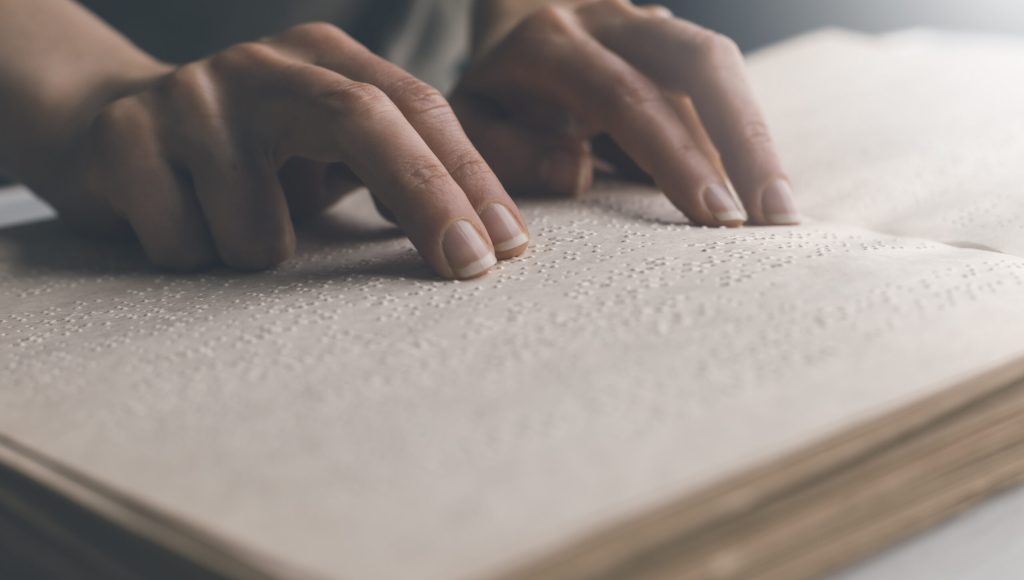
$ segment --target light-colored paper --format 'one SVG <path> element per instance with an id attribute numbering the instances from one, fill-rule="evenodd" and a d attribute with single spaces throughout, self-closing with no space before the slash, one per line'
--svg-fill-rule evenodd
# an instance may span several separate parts
<path id="1" fill-rule="evenodd" d="M 305 232 L 299 257 L 275 272 L 250 276 L 224 272 L 188 277 L 161 275 L 147 269 L 137 250 L 85 244 L 51 224 L 0 231 L 0 431 L 86 474 L 255 550 L 330 578 L 475 578 L 508 570 L 593 531 L 862 420 L 943 388 L 1021 353 L 1024 335 L 1024 258 L 946 245 L 949 241 L 1024 253 L 1024 242 L 1000 221 L 1012 210 L 1024 214 L 1024 197 L 988 202 L 966 192 L 962 219 L 952 219 L 952 191 L 1020 180 L 1023 165 L 996 165 L 965 152 L 956 170 L 905 135 L 896 112 L 872 115 L 871 108 L 905 106 L 959 119 L 956 131 L 998 131 L 996 110 L 964 107 L 959 94 L 879 102 L 876 93 L 940 57 L 913 48 L 946 43 L 926 39 L 874 42 L 826 33 L 757 55 L 751 66 L 808 214 L 834 220 L 795 228 L 749 228 L 731 231 L 689 227 L 659 194 L 615 185 L 579 201 L 523 203 L 534 241 L 530 252 L 477 282 L 435 282 L 413 251 L 380 220 L 354 218 L 371 210 L 365 196 L 346 200 L 326 222 Z M 875 76 L 861 81 L 862 92 L 842 90 L 860 61 Z M 899 237 L 833 221 L 847 212 L 852 223 L 915 237 Z M 1003 143 L 1024 160 L 1024 139 Z M 971 46 L 941 53 L 1000 52 Z"/>
<path id="2" fill-rule="evenodd" d="M 860 225 L 882 232 L 933 239 L 947 243 L 1024 255 L 1024 42 L 1013 38 L 977 36 L 913 30 L 880 37 L 837 31 L 810 34 L 752 56 L 750 70 L 789 171 L 793 174 L 802 211 L 819 219 Z"/>

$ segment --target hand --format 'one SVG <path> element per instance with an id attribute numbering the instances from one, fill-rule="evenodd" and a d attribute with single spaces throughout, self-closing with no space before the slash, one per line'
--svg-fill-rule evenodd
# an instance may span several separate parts
<path id="1" fill-rule="evenodd" d="M 153 263 L 185 271 L 220 262 L 241 269 L 263 269 L 285 260 L 294 250 L 293 218 L 322 209 L 344 191 L 362 183 L 382 202 L 427 262 L 444 278 L 469 278 L 486 272 L 497 260 L 521 254 L 527 246 L 526 228 L 513 201 L 463 132 L 446 100 L 434 89 L 372 53 L 338 29 L 321 23 L 299 26 L 266 41 L 237 45 L 202 61 L 181 66 L 103 106 L 56 169 L 69 177 L 43 193 L 66 219 L 82 229 L 105 234 L 130 224 Z"/>
<path id="2" fill-rule="evenodd" d="M 695 224 L 737 226 L 748 220 L 757 224 L 793 224 L 799 221 L 789 186 L 762 115 L 745 77 L 742 55 L 732 40 L 675 17 L 664 7 L 638 7 L 626 0 L 598 0 L 535 8 L 505 35 L 481 50 L 450 99 L 469 136 L 510 191 L 576 195 L 590 185 L 593 165 L 591 143 L 612 142 L 613 148 L 605 148 L 606 158 L 626 170 L 638 166 Z M 743 201 L 741 206 L 730 192 L 730 183 Z"/>

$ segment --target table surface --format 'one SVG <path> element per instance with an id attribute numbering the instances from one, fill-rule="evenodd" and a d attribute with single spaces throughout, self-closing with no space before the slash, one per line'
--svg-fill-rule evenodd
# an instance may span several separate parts
<path id="1" fill-rule="evenodd" d="M 978 506 L 884 552 L 836 576 L 833 580 L 904 580 L 908 579 L 953 580 L 975 579 L 994 580 L 1018 580 L 1024 577 L 1024 488 L 1018 488 L 995 497 Z"/>
<path id="2" fill-rule="evenodd" d="M 970 510 L 922 534 L 894 546 L 878 555 L 834 576 L 834 580 L 901 580 L 910 579 L 947 580 L 974 579 L 997 580 L 1018 580 L 1024 577 L 1024 488 L 1018 488 L 999 495 Z M 0 188 L 0 228 L 53 217 L 53 212 L 22 188 Z"/>

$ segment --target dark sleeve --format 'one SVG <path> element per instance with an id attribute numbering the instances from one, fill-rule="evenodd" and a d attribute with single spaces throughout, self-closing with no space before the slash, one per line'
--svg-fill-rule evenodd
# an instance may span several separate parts
<path id="1" fill-rule="evenodd" d="M 333 22 L 352 33 L 373 1 L 340 0 L 81 0 L 83 4 L 132 40 L 139 47 L 158 58 L 168 62 L 186 62 L 198 59 L 237 43 L 254 40 L 304 22 L 317 21 Z"/>

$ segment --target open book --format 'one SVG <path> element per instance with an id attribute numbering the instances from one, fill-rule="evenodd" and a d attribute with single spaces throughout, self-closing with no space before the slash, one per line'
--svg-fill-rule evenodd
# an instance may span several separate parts
<path id="1" fill-rule="evenodd" d="M 359 579 L 802 578 L 826 573 L 927 526 L 1024 477 L 1024 146 L 1024 42 L 912 32 L 877 38 L 826 30 L 754 54 L 749 65 L 810 223 L 794 228 L 693 228 L 655 191 L 607 183 L 581 200 L 522 202 L 534 241 L 529 253 L 476 282 L 436 282 L 409 246 L 356 195 L 302 234 L 299 257 L 276 271 L 253 276 L 221 271 L 191 276 L 162 275 L 149 268 L 136 248 L 85 243 L 51 222 L 0 230 L 0 561 L 8 570 L 112 578 L 334 578 Z"/>

